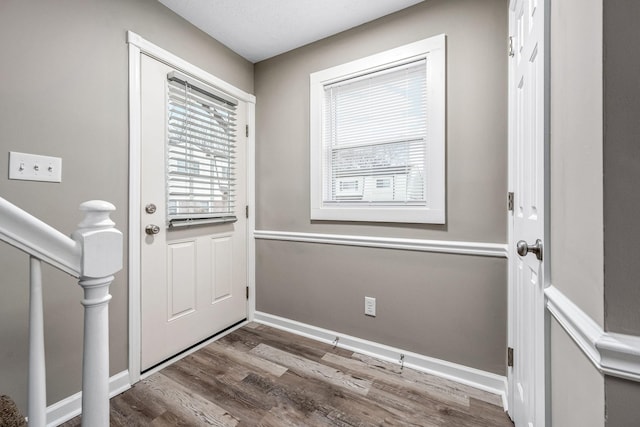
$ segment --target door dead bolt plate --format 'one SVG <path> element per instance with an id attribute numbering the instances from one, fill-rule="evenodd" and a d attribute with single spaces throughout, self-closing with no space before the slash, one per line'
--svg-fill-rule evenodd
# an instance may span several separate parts
<path id="1" fill-rule="evenodd" d="M 157 208 L 156 209 L 156 205 L 151 203 L 151 204 L 146 205 L 145 209 L 146 213 L 151 214 L 155 213 Z"/>

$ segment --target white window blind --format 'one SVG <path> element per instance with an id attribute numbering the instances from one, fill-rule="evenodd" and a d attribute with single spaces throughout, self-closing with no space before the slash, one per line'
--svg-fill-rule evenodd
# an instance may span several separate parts
<path id="1" fill-rule="evenodd" d="M 425 206 L 427 202 L 426 186 L 427 126 L 427 74 L 426 59 L 422 59 L 324 85 L 323 156 L 323 204 L 386 206 L 402 205 Z"/>
<path id="2" fill-rule="evenodd" d="M 167 174 L 167 219 L 171 225 L 177 225 L 194 220 L 229 221 L 235 220 L 235 187 L 235 114 L 237 102 L 229 97 L 205 85 L 179 73 L 173 72 L 168 74 L 168 137 L 166 158 Z"/>

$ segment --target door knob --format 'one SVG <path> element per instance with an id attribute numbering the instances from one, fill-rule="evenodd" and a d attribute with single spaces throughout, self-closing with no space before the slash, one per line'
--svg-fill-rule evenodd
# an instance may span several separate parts
<path id="1" fill-rule="evenodd" d="M 529 253 L 534 253 L 539 261 L 543 259 L 543 245 L 541 240 L 537 239 L 534 245 L 529 245 L 523 240 L 518 241 L 516 245 L 517 253 L 521 256 L 525 256 Z"/>
<path id="2" fill-rule="evenodd" d="M 148 235 L 154 235 L 159 233 L 160 231 L 160 227 L 156 225 L 152 224 L 145 226 L 145 233 Z"/>

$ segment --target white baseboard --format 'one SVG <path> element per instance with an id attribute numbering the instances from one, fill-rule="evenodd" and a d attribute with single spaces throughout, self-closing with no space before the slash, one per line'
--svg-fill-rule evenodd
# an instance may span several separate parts
<path id="1" fill-rule="evenodd" d="M 504 407 L 507 411 L 507 381 L 506 377 L 473 368 L 426 356 L 370 341 L 306 324 L 293 320 L 261 312 L 256 311 L 254 315 L 254 321 L 263 324 L 332 345 L 337 337 L 339 338 L 338 347 L 370 356 L 387 362 L 398 363 L 400 359 L 400 355 L 404 353 L 404 366 L 441 377 L 501 396 Z"/>
<path id="2" fill-rule="evenodd" d="M 47 414 L 46 418 L 48 427 L 55 427 L 75 417 L 81 413 L 82 392 L 79 392 L 47 407 Z M 109 380 L 109 398 L 113 397 L 129 389 L 131 386 L 129 382 L 129 371 L 125 370 L 113 376 Z"/>
<path id="3" fill-rule="evenodd" d="M 548 310 L 598 370 L 605 374 L 634 381 L 640 381 L 640 337 L 636 336 L 607 332 L 588 315 L 576 305 L 556 287 L 550 285 L 545 291 Z"/>

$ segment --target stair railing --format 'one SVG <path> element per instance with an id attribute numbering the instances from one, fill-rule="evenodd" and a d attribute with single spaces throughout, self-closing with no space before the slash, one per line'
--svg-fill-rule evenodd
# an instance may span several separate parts
<path id="1" fill-rule="evenodd" d="M 70 238 L 0 197 L 0 239 L 29 254 L 30 258 L 29 349 L 28 394 L 28 418 L 30 427 L 46 426 L 46 383 L 41 265 L 43 261 L 79 279 L 79 285 L 84 289 L 84 297 L 81 302 L 84 307 L 84 330 L 82 384 L 82 426 L 109 426 L 109 366 L 108 321 L 109 286 L 114 278 L 113 274 L 122 269 L 123 241 L 122 233 L 114 228 L 114 223 L 108 215 L 116 208 L 108 202 L 94 200 L 82 203 L 79 209 L 86 215 Z"/>

